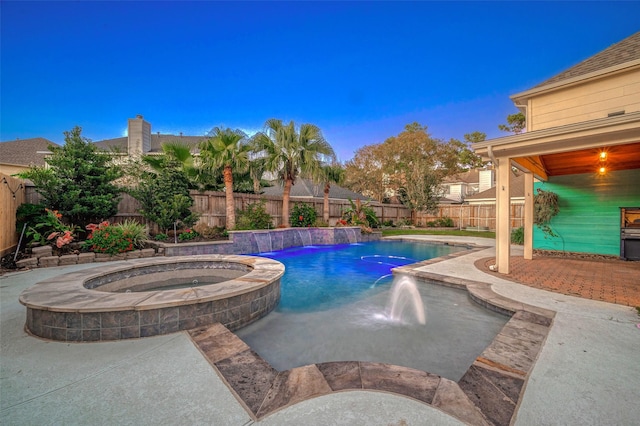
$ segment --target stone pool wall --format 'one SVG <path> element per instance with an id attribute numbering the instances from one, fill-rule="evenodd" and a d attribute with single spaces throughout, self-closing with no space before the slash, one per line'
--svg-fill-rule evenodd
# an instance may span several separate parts
<path id="1" fill-rule="evenodd" d="M 290 228 L 267 230 L 229 231 L 229 241 L 172 244 L 166 243 L 152 243 L 167 256 L 184 256 L 206 254 L 257 254 L 264 252 L 280 250 L 292 247 L 312 245 L 325 245 L 355 243 L 366 241 L 373 241 L 381 239 L 381 232 L 374 232 L 370 234 L 362 234 L 359 227 L 325 227 L 321 228 Z"/>

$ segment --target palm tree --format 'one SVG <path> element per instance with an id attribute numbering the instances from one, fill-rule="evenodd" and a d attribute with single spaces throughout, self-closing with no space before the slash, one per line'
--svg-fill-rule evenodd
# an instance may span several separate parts
<path id="1" fill-rule="evenodd" d="M 187 145 L 179 142 L 171 142 L 167 143 L 163 143 L 161 147 L 164 155 L 160 156 L 154 155 L 146 155 L 142 157 L 143 162 L 150 166 L 152 170 L 157 172 L 169 167 L 173 167 L 181 171 L 188 179 L 190 183 L 190 188 L 199 188 L 203 181 L 204 177 L 201 170 L 195 164 L 194 158 L 191 152 L 191 148 Z"/>
<path id="2" fill-rule="evenodd" d="M 329 194 L 332 182 L 338 185 L 343 183 L 345 176 L 345 170 L 339 162 L 333 162 L 329 164 L 322 165 L 319 171 L 319 176 L 317 176 L 315 180 L 324 184 L 323 216 L 323 221 L 327 223 L 329 222 Z"/>
<path id="3" fill-rule="evenodd" d="M 275 172 L 283 185 L 283 195 L 282 220 L 285 227 L 289 227 L 289 203 L 291 187 L 295 184 L 296 179 L 300 173 L 311 175 L 316 175 L 324 159 L 330 159 L 335 157 L 335 153 L 330 145 L 324 138 L 320 129 L 312 124 L 302 124 L 297 131 L 293 120 L 286 126 L 280 119 L 268 119 L 265 124 L 265 131 L 256 134 L 253 138 L 254 149 L 258 152 L 259 157 L 264 159 L 265 165 L 265 170 Z"/>
<path id="4" fill-rule="evenodd" d="M 246 134 L 239 130 L 233 130 L 229 128 L 223 129 L 216 127 L 210 132 L 210 138 L 200 144 L 201 156 L 204 167 L 208 169 L 216 169 L 222 167 L 225 190 L 226 204 L 226 228 L 230 230 L 235 228 L 235 206 L 233 188 L 233 173 L 246 171 L 249 164 L 249 153 L 251 148 L 247 143 Z"/>
<path id="5" fill-rule="evenodd" d="M 249 170 L 249 175 L 252 181 L 253 185 L 253 192 L 256 194 L 260 194 L 261 190 L 261 180 L 263 175 L 265 171 L 265 163 L 264 158 L 256 158 L 250 161 Z"/>

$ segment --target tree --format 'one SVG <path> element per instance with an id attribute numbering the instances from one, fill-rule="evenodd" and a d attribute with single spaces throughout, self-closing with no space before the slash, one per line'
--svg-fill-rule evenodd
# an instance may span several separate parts
<path id="1" fill-rule="evenodd" d="M 233 130 L 229 128 L 223 129 L 217 127 L 212 130 L 210 138 L 203 142 L 200 146 L 203 166 L 208 169 L 213 169 L 222 168 L 224 180 L 226 203 L 226 228 L 230 230 L 235 228 L 236 224 L 235 218 L 234 185 L 233 172 L 245 172 L 249 166 L 249 155 L 251 148 L 247 142 L 246 134 L 239 130 Z"/>
<path id="2" fill-rule="evenodd" d="M 189 179 L 191 184 L 190 187 L 194 189 L 198 188 L 201 172 L 195 167 L 194 158 L 191 152 L 191 148 L 187 145 L 179 142 L 170 142 L 162 144 L 161 148 L 163 152 L 164 156 L 150 155 L 146 155 L 142 157 L 143 162 L 151 167 L 153 170 L 158 171 L 167 166 L 167 157 L 171 160 L 170 163 L 175 167 L 182 171 Z"/>
<path id="3" fill-rule="evenodd" d="M 511 114 L 507 116 L 507 125 L 502 124 L 498 125 L 499 129 L 506 132 L 511 132 L 516 134 L 520 134 L 526 127 L 526 119 L 525 115 L 520 112 L 515 114 Z"/>
<path id="4" fill-rule="evenodd" d="M 302 124 L 297 130 L 293 121 L 286 125 L 279 119 L 268 119 L 265 124 L 265 130 L 256 134 L 253 138 L 252 142 L 258 157 L 264 160 L 265 170 L 276 173 L 278 178 L 283 184 L 283 197 L 282 218 L 284 227 L 289 227 L 289 202 L 291 188 L 300 174 L 315 175 L 325 159 L 335 159 L 335 154 L 331 146 L 324 138 L 320 129 L 312 124 Z"/>
<path id="5" fill-rule="evenodd" d="M 382 156 L 386 159 L 383 168 L 388 176 L 390 184 L 398 195 L 401 202 L 414 211 L 433 210 L 437 204 L 440 194 L 439 187 L 443 177 L 451 173 L 453 169 L 458 167 L 454 149 L 429 135 L 426 127 L 416 123 L 410 123 L 399 135 L 387 139 L 382 145 Z"/>
<path id="6" fill-rule="evenodd" d="M 169 156 L 161 156 L 156 170 L 144 171 L 140 177 L 137 185 L 127 190 L 130 195 L 140 202 L 141 206 L 139 211 L 142 216 L 158 225 L 160 229 L 166 232 L 177 222 L 181 222 L 184 226 L 189 227 L 196 223 L 198 215 L 190 210 L 194 202 L 189 190 L 190 186 L 189 179 L 181 168 L 180 162 Z"/>
<path id="7" fill-rule="evenodd" d="M 452 138 L 447 142 L 431 137 L 426 126 L 411 122 L 399 135 L 388 138 L 381 144 L 365 146 L 357 151 L 353 160 L 347 163 L 345 185 L 351 189 L 357 191 L 381 201 L 390 193 L 396 194 L 401 202 L 413 210 L 434 210 L 441 195 L 440 185 L 445 177 L 481 164 L 480 159 L 473 152 L 469 145 L 473 141 L 478 141 L 485 136 L 479 132 L 465 135 L 465 143 Z"/>
<path id="8" fill-rule="evenodd" d="M 171 164 L 177 165 L 178 169 L 182 171 L 189 180 L 189 185 L 190 189 L 220 191 L 224 190 L 224 178 L 220 168 L 210 168 L 202 164 L 202 157 L 197 157 L 193 156 L 190 146 L 177 141 L 163 144 L 162 149 L 164 156 L 168 157 L 172 160 Z M 153 170 L 158 171 L 168 163 L 161 156 L 153 155 L 147 155 L 142 157 L 144 163 L 150 166 Z M 247 178 L 243 177 L 239 179 L 234 178 L 234 182 L 241 182 L 241 186 Z M 237 188 L 233 188 L 237 192 Z"/>
<path id="9" fill-rule="evenodd" d="M 114 182 L 123 175 L 121 169 L 112 162 L 112 155 L 99 151 L 95 145 L 88 139 L 81 136 L 82 129 L 76 125 L 71 131 L 65 132 L 65 144 L 61 147 L 50 146 L 52 155 L 46 159 L 47 167 L 35 167 L 21 174 L 20 177 L 32 180 L 36 187 L 36 191 L 42 195 L 44 205 L 62 214 L 64 219 L 83 228 L 90 223 L 96 223 L 113 216 L 117 213 L 121 190 Z"/>
<path id="10" fill-rule="evenodd" d="M 390 191 L 388 179 L 383 170 L 383 166 L 385 159 L 381 152 L 381 144 L 376 144 L 372 145 L 366 145 L 356 150 L 355 154 L 352 160 L 347 161 L 345 165 L 345 175 L 343 184 L 351 190 L 372 198 L 379 202 L 383 202 L 387 197 L 389 191 Z"/>
<path id="11" fill-rule="evenodd" d="M 324 184 L 323 209 L 323 221 L 327 223 L 329 222 L 329 194 L 332 182 L 339 185 L 344 181 L 345 171 L 341 164 L 334 162 L 329 164 L 325 164 L 320 167 L 318 175 L 314 180 L 323 184 Z"/>
<path id="12" fill-rule="evenodd" d="M 265 163 L 264 158 L 255 158 L 250 161 L 249 166 L 249 175 L 252 181 L 253 191 L 256 194 L 261 194 L 262 178 L 265 171 Z"/>

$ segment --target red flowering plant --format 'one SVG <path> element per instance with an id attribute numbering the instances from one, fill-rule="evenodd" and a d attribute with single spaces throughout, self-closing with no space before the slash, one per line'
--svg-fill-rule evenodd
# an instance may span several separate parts
<path id="1" fill-rule="evenodd" d="M 194 229 L 188 228 L 179 234 L 178 237 L 180 241 L 187 241 L 195 239 L 197 237 L 201 235 L 196 231 Z"/>
<path id="2" fill-rule="evenodd" d="M 65 224 L 62 220 L 62 215 L 56 210 L 45 209 L 46 214 L 42 217 L 41 221 L 28 229 L 26 233 L 31 239 L 31 244 L 36 243 L 42 245 L 46 245 L 50 244 L 61 253 L 69 250 L 69 244 L 74 241 L 76 233 L 80 228 L 72 224 Z"/>
<path id="3" fill-rule="evenodd" d="M 313 206 L 307 204 L 299 203 L 301 204 L 296 203 L 292 209 L 290 215 L 290 225 L 293 227 L 310 227 L 314 225 L 316 221 L 317 217 L 317 213 Z"/>
<path id="4" fill-rule="evenodd" d="M 146 227 L 131 221 L 126 221 L 120 224 L 111 224 L 107 221 L 104 221 L 99 224 L 90 224 L 85 227 L 90 233 L 83 245 L 84 249 L 98 253 L 104 253 L 113 255 L 131 251 L 143 245 L 143 241 L 148 237 Z"/>

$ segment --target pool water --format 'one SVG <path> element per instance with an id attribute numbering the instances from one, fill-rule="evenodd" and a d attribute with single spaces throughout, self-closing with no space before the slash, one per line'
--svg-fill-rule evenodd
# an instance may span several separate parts
<path id="1" fill-rule="evenodd" d="M 393 322 L 389 318 L 389 294 L 392 283 L 391 268 L 445 255 L 465 248 L 434 244 L 391 241 L 379 241 L 368 243 L 294 248 L 260 255 L 280 261 L 287 267 L 281 283 L 281 301 L 278 308 L 264 318 L 235 333 L 275 368 L 281 371 L 304 365 L 333 361 L 360 361 L 383 362 L 423 370 L 457 381 L 506 323 L 509 318 L 487 310 L 471 301 L 466 291 L 427 283 L 417 283 L 424 307 L 426 320 L 426 325 Z"/>

